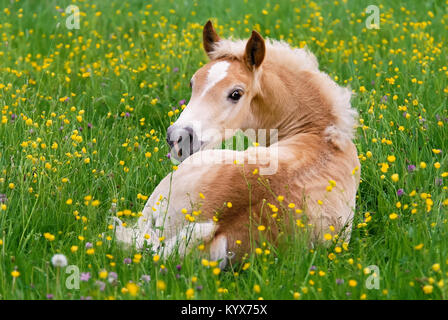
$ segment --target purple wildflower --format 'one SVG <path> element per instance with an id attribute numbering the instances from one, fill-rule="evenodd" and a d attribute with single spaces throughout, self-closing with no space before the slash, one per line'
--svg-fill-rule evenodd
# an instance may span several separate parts
<path id="1" fill-rule="evenodd" d="M 7 198 L 6 194 L 0 194 L 0 203 L 6 203 L 8 199 Z"/>
<path id="2" fill-rule="evenodd" d="M 178 67 L 174 67 L 176 68 L 173 68 L 173 72 L 175 73 L 179 72 L 179 68 Z"/>
<path id="3" fill-rule="evenodd" d="M 150 275 L 142 275 L 140 279 L 144 282 L 148 283 L 151 279 Z"/>
<path id="4" fill-rule="evenodd" d="M 397 196 L 399 196 L 399 197 L 403 195 L 404 194 L 404 190 L 402 189 L 398 189 L 397 192 Z"/>
<path id="5" fill-rule="evenodd" d="M 185 104 L 187 102 L 185 101 L 187 100 L 183 99 L 179 101 L 179 106 L 181 106 Z"/>
<path id="6" fill-rule="evenodd" d="M 85 246 L 86 249 L 92 248 L 93 246 L 93 244 L 89 242 L 87 242 Z"/>
<path id="7" fill-rule="evenodd" d="M 11 120 L 14 121 L 17 117 L 17 115 L 13 113 L 11 115 Z"/>
<path id="8" fill-rule="evenodd" d="M 90 130 L 93 126 L 91 123 L 88 123 L 87 126 Z"/>
<path id="9" fill-rule="evenodd" d="M 105 289 L 106 284 L 103 282 L 98 280 L 95 282 L 95 286 L 96 285 L 98 286 L 100 291 L 104 291 Z"/>
<path id="10" fill-rule="evenodd" d="M 54 298 L 54 295 L 52 294 L 47 294 L 46 297 L 49 301 L 50 300 Z"/>
<path id="11" fill-rule="evenodd" d="M 408 165 L 407 170 L 408 168 L 408 172 L 410 172 L 410 173 L 416 170 L 416 166 L 412 164 L 410 165 Z"/>
<path id="12" fill-rule="evenodd" d="M 132 261 L 131 258 L 125 258 L 123 262 L 125 263 L 123 264 L 131 264 Z"/>
<path id="13" fill-rule="evenodd" d="M 180 265 L 176 265 L 176 268 L 179 272 L 181 270 L 182 266 Z"/>
<path id="14" fill-rule="evenodd" d="M 337 278 L 336 280 L 336 284 L 340 285 L 344 284 L 344 279 Z"/>
<path id="15" fill-rule="evenodd" d="M 116 282 L 116 281 L 118 277 L 117 273 L 113 272 L 110 272 L 108 275 L 108 281 L 109 283 L 113 283 Z"/>
<path id="16" fill-rule="evenodd" d="M 81 273 L 80 278 L 80 280 L 85 282 L 89 281 L 90 277 L 91 277 L 90 272 L 84 272 L 86 273 Z"/>

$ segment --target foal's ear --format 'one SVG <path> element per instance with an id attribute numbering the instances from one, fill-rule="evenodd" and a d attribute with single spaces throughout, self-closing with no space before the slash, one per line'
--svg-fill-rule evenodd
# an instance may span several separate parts
<path id="1" fill-rule="evenodd" d="M 210 58 L 210 54 L 213 50 L 213 44 L 221 40 L 220 38 L 214 29 L 211 21 L 209 20 L 208 20 L 203 29 L 203 45 L 204 49 Z"/>
<path id="2" fill-rule="evenodd" d="M 252 31 L 252 34 L 246 45 L 244 57 L 244 61 L 250 70 L 254 70 L 260 66 L 264 59 L 266 49 L 264 40 L 260 34 L 256 31 Z"/>

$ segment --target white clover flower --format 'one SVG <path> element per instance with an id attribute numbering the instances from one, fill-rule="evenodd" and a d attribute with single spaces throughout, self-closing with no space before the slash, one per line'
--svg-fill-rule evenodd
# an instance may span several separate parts
<path id="1" fill-rule="evenodd" d="M 68 262 L 66 256 L 62 254 L 56 254 L 52 257 L 51 262 L 54 267 L 63 267 L 67 266 Z"/>

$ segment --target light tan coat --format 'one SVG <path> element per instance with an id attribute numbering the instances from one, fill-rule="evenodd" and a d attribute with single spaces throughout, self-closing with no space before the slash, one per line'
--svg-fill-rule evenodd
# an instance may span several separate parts
<path id="1" fill-rule="evenodd" d="M 256 227 L 263 224 L 267 229 L 262 233 L 274 243 L 280 230 L 279 224 L 288 223 L 289 215 L 283 213 L 300 209 L 304 212 L 293 217 L 310 223 L 314 241 L 321 239 L 324 233 L 337 233 L 344 231 L 342 235 L 349 241 L 360 175 L 360 167 L 355 146 L 352 142 L 355 112 L 350 105 L 351 90 L 340 87 L 325 74 L 319 71 L 315 56 L 303 49 L 293 49 L 284 43 L 272 41 L 266 42 L 254 31 L 248 42 L 242 41 L 221 40 L 215 32 L 210 22 L 204 27 L 204 47 L 211 60 L 193 76 L 193 94 L 189 104 L 175 125 L 187 125 L 194 117 L 196 125 L 221 130 L 228 129 L 278 129 L 278 142 L 268 146 L 251 147 L 245 151 L 217 150 L 201 150 L 191 156 L 179 165 L 178 170 L 163 179 L 150 197 L 136 228 L 117 227 L 117 238 L 129 244 L 134 240 L 139 248 L 147 241 L 166 255 L 176 250 L 182 254 L 201 242 L 206 244 L 213 260 L 221 260 L 221 266 L 225 265 L 229 252 L 237 258 L 251 250 L 250 234 L 256 242 L 259 232 Z M 277 161 L 278 169 L 273 175 L 259 175 L 261 163 L 248 164 L 248 156 L 257 152 L 256 148 L 265 150 L 271 161 Z M 207 88 L 211 68 L 215 64 L 224 61 L 229 63 L 226 72 L 212 88 Z M 222 93 L 236 85 L 244 87 L 244 95 L 233 110 Z M 203 141 L 206 148 L 219 142 L 204 136 Z M 186 222 L 184 208 L 195 218 L 195 222 Z M 275 215 L 268 203 L 284 208 Z M 331 179 L 337 184 L 331 191 L 326 191 Z M 229 163 L 228 158 L 239 159 L 239 164 Z M 277 195 L 281 195 L 285 198 L 280 204 Z M 295 203 L 294 210 L 288 208 L 289 203 Z M 196 216 L 191 212 L 199 210 L 200 214 Z M 145 234 L 150 236 L 150 240 L 145 240 Z"/>

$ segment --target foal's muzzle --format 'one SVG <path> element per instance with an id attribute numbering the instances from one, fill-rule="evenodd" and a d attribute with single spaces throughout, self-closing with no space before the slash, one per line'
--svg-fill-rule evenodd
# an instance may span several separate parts
<path id="1" fill-rule="evenodd" d="M 171 149 L 170 153 L 172 157 L 181 162 L 191 155 L 196 152 L 200 149 L 200 143 L 197 136 L 191 127 L 180 128 L 173 125 L 167 129 L 167 135 L 166 140 Z"/>

